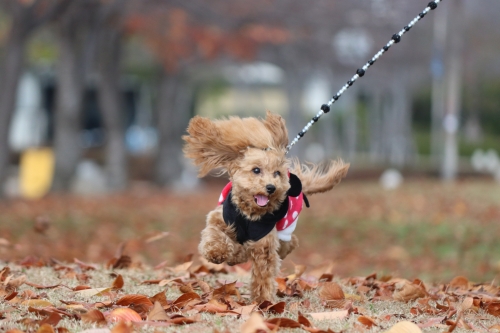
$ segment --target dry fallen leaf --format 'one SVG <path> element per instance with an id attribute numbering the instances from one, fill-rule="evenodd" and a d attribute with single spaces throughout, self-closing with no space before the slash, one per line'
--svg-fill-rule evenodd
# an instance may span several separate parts
<path id="1" fill-rule="evenodd" d="M 50 302 L 46 300 L 40 299 L 30 299 L 25 301 L 24 300 L 21 304 L 26 306 L 35 307 L 43 307 L 52 306 L 54 305 Z"/>
<path id="2" fill-rule="evenodd" d="M 364 325 L 368 327 L 366 328 L 371 328 L 373 326 L 377 326 L 377 325 L 374 319 L 370 317 L 366 316 L 360 316 L 357 321 Z"/>
<path id="3" fill-rule="evenodd" d="M 261 315 L 255 312 L 253 313 L 252 313 L 249 319 L 245 322 L 243 324 L 241 327 L 241 333 L 254 333 L 260 330 L 262 330 L 266 332 L 268 332 L 268 328 L 263 319 Z"/>
<path id="4" fill-rule="evenodd" d="M 132 324 L 131 326 L 130 322 L 120 321 L 115 325 L 111 331 L 111 333 L 132 333 L 133 331 Z"/>
<path id="5" fill-rule="evenodd" d="M 84 297 L 91 297 L 101 295 L 111 290 L 111 288 L 93 288 L 91 289 L 87 289 L 76 291 L 75 294 Z"/>
<path id="6" fill-rule="evenodd" d="M 411 322 L 407 321 L 401 321 L 393 326 L 388 330 L 384 333 L 422 333 L 422 330 L 415 324 Z"/>
<path id="7" fill-rule="evenodd" d="M 169 322 L 176 325 L 183 325 L 190 324 L 198 322 L 198 318 L 191 317 L 187 317 L 180 315 L 174 315 L 170 318 Z"/>
<path id="8" fill-rule="evenodd" d="M 148 307 L 148 308 L 153 306 L 153 304 L 151 300 L 146 296 L 138 294 L 130 294 L 122 297 L 116 301 L 116 305 L 123 306 L 131 306 L 139 307 L 143 306 Z"/>
<path id="9" fill-rule="evenodd" d="M 147 320 L 150 321 L 167 321 L 170 319 L 163 308 L 163 306 L 159 303 L 161 302 L 156 301 L 153 307 L 147 316 Z"/>
<path id="10" fill-rule="evenodd" d="M 201 299 L 201 298 L 197 293 L 191 292 L 192 293 L 187 293 L 183 294 L 175 300 L 171 305 L 177 308 L 181 308 L 187 303 L 193 300 L 197 299 Z"/>
<path id="11" fill-rule="evenodd" d="M 215 298 L 220 296 L 224 297 L 228 295 L 233 295 L 237 296 L 238 299 L 241 299 L 241 295 L 236 287 L 236 280 L 235 282 L 227 284 L 225 284 L 222 286 L 218 288 L 213 291 L 213 297 Z"/>
<path id="12" fill-rule="evenodd" d="M 449 284 L 451 288 L 455 289 L 468 290 L 469 288 L 469 282 L 467 278 L 463 276 L 458 276 L 454 278 L 450 282 Z"/>
<path id="13" fill-rule="evenodd" d="M 500 302 L 498 301 L 496 302 L 491 302 L 486 305 L 486 311 L 490 314 L 497 317 L 500 317 Z"/>
<path id="14" fill-rule="evenodd" d="M 299 311 L 298 316 L 298 322 L 302 325 L 306 327 L 312 327 L 312 325 L 308 319 L 301 313 Z"/>
<path id="15" fill-rule="evenodd" d="M 138 313 L 133 310 L 129 308 L 117 308 L 110 312 L 107 317 L 108 321 L 116 322 L 120 321 L 131 322 L 138 322 L 143 321 L 141 317 Z"/>
<path id="16" fill-rule="evenodd" d="M 168 303 L 165 292 L 162 291 L 154 295 L 153 297 L 149 298 L 150 301 L 153 305 L 155 302 L 159 302 L 162 306 L 163 307 L 167 307 L 168 305 Z"/>
<path id="17" fill-rule="evenodd" d="M 81 315 L 81 320 L 84 322 L 103 324 L 107 322 L 103 313 L 97 309 L 92 309 Z"/>
<path id="18" fill-rule="evenodd" d="M 403 284 L 401 288 L 395 291 L 393 295 L 394 300 L 395 300 L 403 302 L 407 302 L 420 298 L 427 296 L 425 291 L 421 286 L 410 283 L 408 282 Z"/>
<path id="19" fill-rule="evenodd" d="M 308 313 L 313 319 L 318 320 L 326 320 L 343 319 L 347 317 L 349 313 L 348 314 L 348 310 L 341 310 L 337 311 L 328 312 L 314 313 Z"/>
<path id="20" fill-rule="evenodd" d="M 320 288 L 319 293 L 320 298 L 325 301 L 336 300 L 345 299 L 345 296 L 341 286 L 334 282 L 324 282 Z"/>
<path id="21" fill-rule="evenodd" d="M 280 328 L 300 328 L 301 324 L 298 322 L 292 319 L 279 317 L 280 318 L 273 318 L 265 320 L 265 323 L 267 323 L 275 325 Z"/>
<path id="22" fill-rule="evenodd" d="M 200 288 L 204 293 L 208 293 L 208 292 L 212 291 L 212 288 L 208 285 L 209 284 L 201 280 L 198 280 L 197 283 Z"/>
<path id="23" fill-rule="evenodd" d="M 124 285 L 124 281 L 122 275 L 118 275 L 115 279 L 113 283 L 111 288 L 114 290 L 122 289 Z"/>
<path id="24" fill-rule="evenodd" d="M 36 333 L 55 333 L 55 331 L 52 325 L 47 324 L 43 324 L 37 329 Z"/>

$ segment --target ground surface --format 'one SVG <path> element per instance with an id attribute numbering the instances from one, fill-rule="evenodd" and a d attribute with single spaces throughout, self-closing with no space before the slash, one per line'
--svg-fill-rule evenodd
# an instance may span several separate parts
<path id="1" fill-rule="evenodd" d="M 346 181 L 330 193 L 311 197 L 311 207 L 302 213 L 296 233 L 302 242 L 300 248 L 284 261 L 282 274 L 288 281 L 280 280 L 279 298 L 272 303 L 256 307 L 250 303 L 247 293 L 248 266 L 214 267 L 200 261 L 195 251 L 206 213 L 214 206 L 223 183 L 207 185 L 200 193 L 164 193 L 137 186 L 129 193 L 99 198 L 49 197 L 37 202 L 13 200 L 0 203 L 0 270 L 0 332 L 16 327 L 24 331 L 51 329 L 78 331 L 100 327 L 118 330 L 156 330 L 239 331 L 246 321 L 250 332 L 259 326 L 265 330 L 301 324 L 306 330 L 361 331 L 385 331 L 400 320 L 414 322 L 426 331 L 473 330 L 496 333 L 500 312 L 500 302 L 497 278 L 500 267 L 500 243 L 496 240 L 500 234 L 500 185 L 484 181 L 468 181 L 449 186 L 427 180 L 414 180 L 393 191 L 383 191 L 377 183 Z M 263 313 L 266 322 L 249 314 L 253 312 Z M 115 324 L 119 320 L 136 321 L 135 325 Z M 222 286 L 237 281 L 234 285 Z"/>

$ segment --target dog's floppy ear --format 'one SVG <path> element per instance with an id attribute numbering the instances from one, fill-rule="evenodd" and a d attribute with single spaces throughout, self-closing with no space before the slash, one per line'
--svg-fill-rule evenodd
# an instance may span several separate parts
<path id="1" fill-rule="evenodd" d="M 281 148 L 286 148 L 289 142 L 288 138 L 288 134 L 286 126 L 285 121 L 280 115 L 271 113 L 270 111 L 267 111 L 266 118 L 263 122 L 266 127 L 272 135 L 275 146 Z"/>
<path id="2" fill-rule="evenodd" d="M 219 127 L 217 123 L 205 117 L 196 116 L 190 120 L 187 130 L 188 134 L 182 137 L 186 143 L 183 150 L 186 157 L 193 159 L 195 165 L 200 166 L 199 177 L 203 177 L 214 168 L 227 168 L 230 163 L 239 157 L 240 153 L 241 147 L 234 146 L 229 142 L 227 137 Z"/>

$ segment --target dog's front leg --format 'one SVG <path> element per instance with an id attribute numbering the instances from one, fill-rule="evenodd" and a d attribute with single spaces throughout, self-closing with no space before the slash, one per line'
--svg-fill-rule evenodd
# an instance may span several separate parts
<path id="1" fill-rule="evenodd" d="M 280 259 L 277 251 L 279 246 L 276 229 L 273 229 L 268 235 L 256 242 L 249 242 L 247 246 L 253 265 L 252 268 L 251 291 L 252 299 L 260 303 L 265 300 L 272 301 L 275 299 L 276 289 L 277 286 L 275 278 L 277 277 L 281 260 Z"/>
<path id="2" fill-rule="evenodd" d="M 298 238 L 294 235 L 292 235 L 290 241 L 287 241 L 279 240 L 279 246 L 278 253 L 280 258 L 283 259 L 289 254 L 296 248 L 298 247 L 299 243 Z"/>
<path id="3" fill-rule="evenodd" d="M 220 264 L 226 261 L 231 265 L 247 261 L 247 259 L 244 247 L 236 241 L 232 228 L 227 226 L 222 217 L 222 206 L 219 206 L 208 214 L 206 226 L 201 233 L 201 241 L 199 245 L 199 252 L 204 258 L 213 263 Z"/>

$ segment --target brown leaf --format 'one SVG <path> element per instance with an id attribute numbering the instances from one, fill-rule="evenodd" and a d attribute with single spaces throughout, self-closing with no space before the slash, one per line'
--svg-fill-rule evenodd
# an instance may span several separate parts
<path id="1" fill-rule="evenodd" d="M 411 322 L 407 321 L 401 321 L 393 326 L 388 330 L 384 333 L 422 333 L 421 329 L 415 324 Z"/>
<path id="2" fill-rule="evenodd" d="M 176 325 L 181 325 L 190 324 L 198 322 L 198 320 L 194 318 L 187 317 L 180 315 L 173 315 L 169 321 L 169 322 Z"/>
<path id="3" fill-rule="evenodd" d="M 324 282 L 320 288 L 319 293 L 320 299 L 324 301 L 340 300 L 344 300 L 346 298 L 342 289 L 337 283 L 333 282 Z"/>
<path id="4" fill-rule="evenodd" d="M 167 301 L 165 292 L 162 291 L 154 295 L 154 296 L 148 299 L 154 304 L 155 302 L 159 302 L 162 306 L 163 307 L 167 307 L 168 305 L 168 301 Z"/>
<path id="5" fill-rule="evenodd" d="M 163 308 L 160 302 L 156 301 L 153 307 L 149 313 L 148 312 L 147 319 L 149 321 L 167 321 L 170 319 Z"/>
<path id="6" fill-rule="evenodd" d="M 486 305 L 486 311 L 490 314 L 497 317 L 500 317 L 500 301 L 495 301 L 497 302 L 491 302 Z"/>
<path id="7" fill-rule="evenodd" d="M 371 329 L 372 326 L 377 326 L 377 325 L 374 319 L 370 317 L 366 316 L 360 316 L 357 321 Z"/>
<path id="8" fill-rule="evenodd" d="M 312 325 L 308 319 L 301 313 L 299 311 L 298 316 L 298 322 L 302 325 L 306 327 L 312 327 Z"/>
<path id="9" fill-rule="evenodd" d="M 224 297 L 227 295 L 233 295 L 237 296 L 238 299 L 241 299 L 241 296 L 239 292 L 236 287 L 236 280 L 235 282 L 227 284 L 224 285 L 218 288 L 213 291 L 213 297 L 215 298 L 220 296 Z"/>
<path id="10" fill-rule="evenodd" d="M 115 278 L 115 279 L 112 285 L 112 289 L 115 290 L 122 289 L 124 285 L 124 280 L 121 274 Z"/>
<path id="11" fill-rule="evenodd" d="M 17 288 L 24 284 L 26 281 L 26 277 L 27 276 L 23 275 L 16 278 L 11 278 L 11 276 L 7 277 L 4 283 L 7 287 L 8 290 Z"/>
<path id="12" fill-rule="evenodd" d="M 187 272 L 192 265 L 193 263 L 193 261 L 189 261 L 179 265 L 173 268 L 168 268 L 175 273 L 178 273 Z"/>
<path id="13" fill-rule="evenodd" d="M 53 289 L 58 287 L 61 286 L 60 284 L 52 285 L 49 286 L 41 285 L 27 281 L 25 281 L 24 284 L 25 284 L 38 289 Z"/>
<path id="14" fill-rule="evenodd" d="M 314 313 L 308 313 L 313 319 L 318 320 L 325 320 L 342 319 L 346 318 L 349 315 L 348 310 L 341 310 L 339 311 L 328 312 Z"/>
<path id="15" fill-rule="evenodd" d="M 62 318 L 60 314 L 53 312 L 55 313 L 52 313 L 46 318 L 40 321 L 40 325 L 49 324 L 47 325 L 56 326 L 62 319 Z"/>
<path id="16" fill-rule="evenodd" d="M 286 284 L 286 283 L 288 279 L 286 278 L 282 278 L 278 277 L 275 279 L 278 285 L 278 290 L 281 292 L 285 292 L 287 287 Z"/>
<path id="17" fill-rule="evenodd" d="M 279 314 L 283 313 L 285 310 L 286 303 L 284 302 L 280 302 L 270 306 L 265 309 L 267 312 Z"/>
<path id="18" fill-rule="evenodd" d="M 185 304 L 193 300 L 197 299 L 201 299 L 201 297 L 196 293 L 192 292 L 190 293 L 186 293 L 177 298 L 172 304 L 174 306 L 178 308 L 182 308 Z"/>
<path id="19" fill-rule="evenodd" d="M 89 264 L 83 262 L 76 258 L 74 258 L 74 261 L 81 269 L 86 270 L 96 270 L 99 268 L 95 265 Z"/>
<path id="20" fill-rule="evenodd" d="M 207 293 L 211 291 L 212 289 L 206 282 L 199 280 L 197 281 L 198 285 L 203 292 L 203 293 Z"/>
<path id="21" fill-rule="evenodd" d="M 454 289 L 468 290 L 469 288 L 469 282 L 467 278 L 463 276 L 458 276 L 454 278 L 453 278 L 449 285 Z"/>
<path id="22" fill-rule="evenodd" d="M 268 328 L 265 323 L 261 315 L 256 312 L 253 312 L 250 316 L 250 317 L 241 327 L 241 333 L 254 333 L 259 331 L 262 330 L 266 332 L 268 331 Z"/>
<path id="23" fill-rule="evenodd" d="M 105 324 L 106 323 L 106 319 L 103 313 L 97 309 L 92 309 L 81 315 L 81 320 L 84 322 L 101 324 Z"/>
<path id="24" fill-rule="evenodd" d="M 142 321 L 142 319 L 140 315 L 135 311 L 129 308 L 118 308 L 111 311 L 111 312 L 106 318 L 110 321 L 114 321 L 119 322 L 117 321 L 134 322 L 138 322 Z"/>
<path id="25" fill-rule="evenodd" d="M 333 279 L 334 275 L 329 273 L 323 273 L 319 278 L 318 280 L 321 282 L 331 282 Z"/>
<path id="26" fill-rule="evenodd" d="M 317 287 L 314 285 L 312 285 L 307 282 L 303 280 L 299 279 L 300 280 L 296 280 L 296 283 L 300 286 L 303 291 L 309 291 L 314 289 Z"/>
<path id="27" fill-rule="evenodd" d="M 49 324 L 44 324 L 40 326 L 36 332 L 37 333 L 55 333 L 53 326 L 52 326 Z"/>
<path id="28" fill-rule="evenodd" d="M 84 290 L 91 289 L 91 287 L 87 285 L 79 285 L 71 289 L 74 291 L 79 291 Z"/>
<path id="29" fill-rule="evenodd" d="M 417 285 L 411 283 L 405 282 L 402 287 L 394 292 L 393 295 L 394 300 L 395 300 L 403 302 L 407 302 L 420 298 L 427 296 L 425 290 L 421 287 Z"/>
<path id="30" fill-rule="evenodd" d="M 265 320 L 265 323 L 269 323 L 275 325 L 276 325 L 280 328 L 300 328 L 301 324 L 298 322 L 292 319 L 279 317 L 280 318 L 273 318 Z"/>
<path id="31" fill-rule="evenodd" d="M 472 308 L 473 306 L 474 299 L 471 297 L 465 297 L 461 304 L 459 306 L 459 310 L 462 311 L 466 311 Z"/>
<path id="32" fill-rule="evenodd" d="M 188 283 L 188 284 L 180 286 L 179 288 L 182 293 L 185 293 L 194 292 L 194 288 L 193 290 L 191 283 Z"/>
<path id="33" fill-rule="evenodd" d="M 146 296 L 138 294 L 130 294 L 122 297 L 118 300 L 116 301 L 116 305 L 123 306 L 143 307 L 144 306 L 148 308 L 152 307 L 153 305 L 152 301 Z"/>
<path id="34" fill-rule="evenodd" d="M 36 307 L 43 307 L 52 306 L 54 305 L 50 302 L 46 300 L 38 299 L 31 299 L 29 300 L 24 301 L 20 304 L 27 306 Z"/>
<path id="35" fill-rule="evenodd" d="M 236 307 L 233 311 L 238 313 L 243 317 L 248 316 L 254 311 L 257 306 L 256 304 L 251 304 L 249 305 L 244 306 L 237 308 Z"/>
<path id="36" fill-rule="evenodd" d="M 130 267 L 130 266 L 132 262 L 131 257 L 127 255 L 123 255 L 118 258 L 114 258 L 109 261 L 107 265 L 107 267 L 109 267 L 113 269 L 122 269 Z"/>
<path id="37" fill-rule="evenodd" d="M 131 321 L 119 321 L 113 328 L 110 333 L 131 333 L 133 332 L 133 328 L 130 322 Z"/>
<path id="38" fill-rule="evenodd" d="M 219 302 L 217 299 L 213 299 L 208 302 L 208 303 L 201 305 L 196 306 L 196 307 L 200 312 L 217 313 L 221 313 L 227 311 L 229 308 L 227 304 Z"/>

